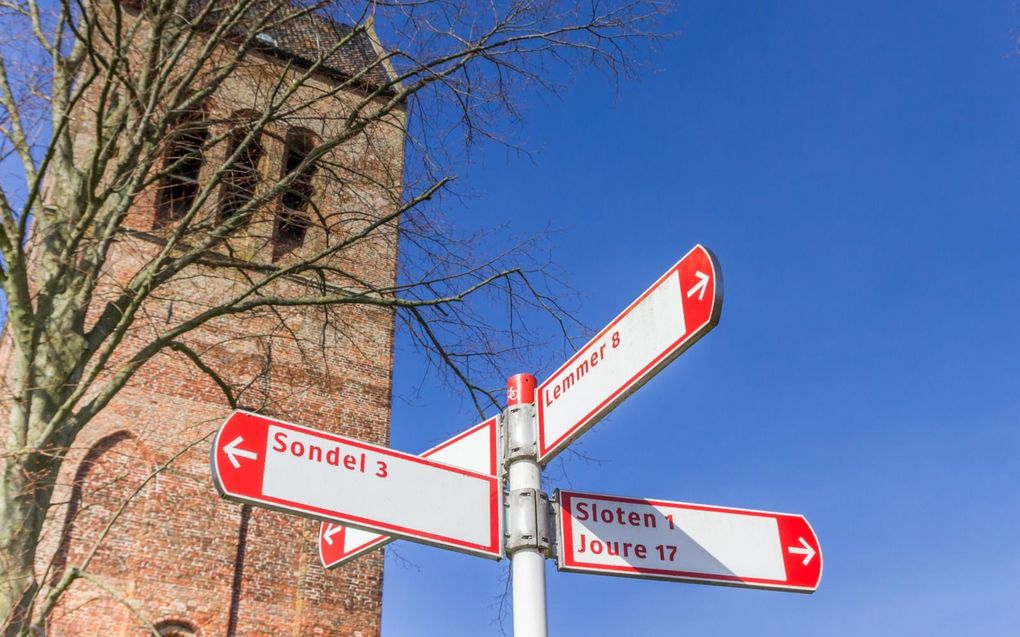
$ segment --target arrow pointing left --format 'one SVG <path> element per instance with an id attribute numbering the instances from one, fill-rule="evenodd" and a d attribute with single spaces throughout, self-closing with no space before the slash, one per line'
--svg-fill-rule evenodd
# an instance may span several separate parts
<path id="1" fill-rule="evenodd" d="M 366 534 L 378 533 L 495 559 L 502 558 L 502 490 L 499 478 L 412 455 L 332 433 L 289 423 L 241 410 L 233 412 L 216 434 L 210 459 L 213 482 L 221 496 L 232 501 L 291 513 L 360 530 Z M 338 533 L 330 537 L 336 545 L 350 533 Z"/>
<path id="2" fill-rule="evenodd" d="M 421 457 L 480 473 L 498 477 L 498 418 L 491 418 L 423 453 Z M 325 569 L 331 569 L 342 565 L 365 553 L 381 547 L 395 540 L 392 536 L 367 532 L 324 521 L 320 527 L 319 548 L 320 560 Z"/>
<path id="3" fill-rule="evenodd" d="M 239 448 L 239 444 L 243 442 L 243 437 L 239 436 L 222 448 L 235 469 L 240 467 L 237 457 L 253 460 L 257 460 L 258 456 L 255 452 Z"/>
<path id="4" fill-rule="evenodd" d="M 322 532 L 322 538 L 328 545 L 332 546 L 334 543 L 333 536 L 342 531 L 345 528 L 341 525 L 330 523 L 323 523 L 325 527 Z"/>

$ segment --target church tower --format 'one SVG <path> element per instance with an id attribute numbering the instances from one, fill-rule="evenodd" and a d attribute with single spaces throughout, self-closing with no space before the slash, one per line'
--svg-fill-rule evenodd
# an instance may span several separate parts
<path id="1" fill-rule="evenodd" d="M 84 563 L 88 577 L 75 580 L 51 615 L 47 635 L 64 637 L 148 635 L 147 620 L 163 635 L 214 637 L 302 635 L 379 636 L 381 612 L 382 552 L 371 553 L 336 571 L 325 572 L 317 562 L 317 522 L 220 500 L 209 475 L 210 436 L 232 410 L 224 388 L 241 408 L 384 445 L 389 441 L 394 315 L 389 308 L 352 305 L 341 308 L 282 308 L 215 318 L 145 364 L 107 408 L 85 427 L 63 465 L 38 559 L 40 577 L 50 584 Z M 158 253 L 177 219 L 194 204 L 205 180 L 230 156 L 236 156 L 235 167 L 202 206 L 208 218 L 235 213 L 282 176 L 297 173 L 286 189 L 249 212 L 244 228 L 223 240 L 206 265 L 198 264 L 151 301 L 126 338 L 143 341 L 214 305 L 247 283 L 245 268 L 217 269 L 216 258 L 248 263 L 252 277 L 265 265 L 278 266 L 361 234 L 401 202 L 405 111 L 398 107 L 362 135 L 311 162 L 305 161 L 361 101 L 390 79 L 372 29 L 357 31 L 311 12 L 256 36 L 259 44 L 213 94 L 179 118 L 179 130 L 169 135 L 162 150 L 165 165 L 174 167 L 140 194 L 104 275 L 106 291 L 90 311 L 92 321 L 129 278 Z M 283 277 L 276 285 L 318 294 L 347 277 L 383 288 L 395 284 L 397 265 L 397 227 L 387 222 L 336 254 L 336 275 Z M 238 152 L 247 131 L 243 123 L 259 116 L 295 79 L 312 72 L 282 105 L 296 105 L 267 125 L 257 140 Z M 97 142 L 88 116 L 75 122 L 75 145 L 81 149 Z M 144 21 L 143 2 L 124 2 L 125 21 Z M 199 56 L 204 40 L 198 37 L 188 55 Z M 393 92 L 384 91 L 369 99 L 388 101 Z M 215 377 L 196 365 L 195 354 L 214 373 Z M 209 56 L 230 54 L 222 43 Z M 324 57 L 322 51 L 343 40 L 344 44 Z"/>

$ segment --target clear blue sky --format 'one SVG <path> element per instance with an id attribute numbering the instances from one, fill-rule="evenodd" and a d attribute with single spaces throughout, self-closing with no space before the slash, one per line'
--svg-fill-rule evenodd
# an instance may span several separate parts
<path id="1" fill-rule="evenodd" d="M 478 156 L 465 181 L 480 193 L 459 219 L 466 229 L 508 222 L 521 233 L 553 223 L 562 231 L 549 237 L 556 261 L 584 297 L 579 317 L 599 328 L 696 242 L 714 249 L 725 273 L 725 306 L 719 326 L 581 440 L 581 450 L 602 464 L 569 459 L 551 466 L 558 485 L 597 492 L 803 513 L 815 527 L 826 557 L 820 590 L 811 596 L 570 574 L 547 570 L 550 630 L 557 637 L 604 635 L 1016 635 L 1020 618 L 1020 266 L 1020 58 L 1012 53 L 1011 28 L 1020 27 L 1020 6 L 1013 0 L 978 2 L 731 2 L 687 0 L 670 22 L 683 33 L 647 58 L 658 69 L 622 86 L 618 98 L 604 76 L 586 74 L 558 99 L 533 100 L 526 112 L 533 163 L 493 149 Z M 494 620 L 507 565 L 400 542 L 391 547 L 415 567 L 387 560 L 383 635 L 500 635 Z M 398 350 L 393 445 L 417 452 L 476 421 L 465 407 L 447 394 L 408 400 L 421 378 L 417 360 L 405 346 Z M 541 381 L 551 368 L 532 369 Z"/>

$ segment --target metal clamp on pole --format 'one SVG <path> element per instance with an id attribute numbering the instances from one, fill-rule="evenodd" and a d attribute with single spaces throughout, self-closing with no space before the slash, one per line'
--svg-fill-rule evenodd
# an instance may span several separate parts
<path id="1" fill-rule="evenodd" d="M 507 533 L 506 550 L 511 553 L 521 548 L 536 548 L 544 555 L 548 555 L 550 547 L 549 500 L 546 494 L 538 490 L 524 488 L 511 491 L 507 503 Z"/>
<path id="2" fill-rule="evenodd" d="M 535 459 L 537 455 L 537 437 L 535 431 L 535 407 L 533 403 L 515 405 L 508 408 L 505 413 L 505 436 L 504 461 L 505 467 L 519 459 Z"/>

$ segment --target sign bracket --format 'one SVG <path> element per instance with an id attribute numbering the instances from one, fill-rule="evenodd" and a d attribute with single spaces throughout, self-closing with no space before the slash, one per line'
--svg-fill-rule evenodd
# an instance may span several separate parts
<path id="1" fill-rule="evenodd" d="M 540 490 L 526 488 L 512 490 L 508 497 L 506 520 L 507 526 L 506 549 L 509 553 L 521 548 L 533 548 L 539 550 L 545 557 L 550 557 L 551 537 L 549 515 L 550 506 L 548 496 Z"/>
<path id="2" fill-rule="evenodd" d="M 534 403 L 512 405 L 506 409 L 504 420 L 504 463 L 507 468 L 518 459 L 537 458 L 536 411 Z"/>

